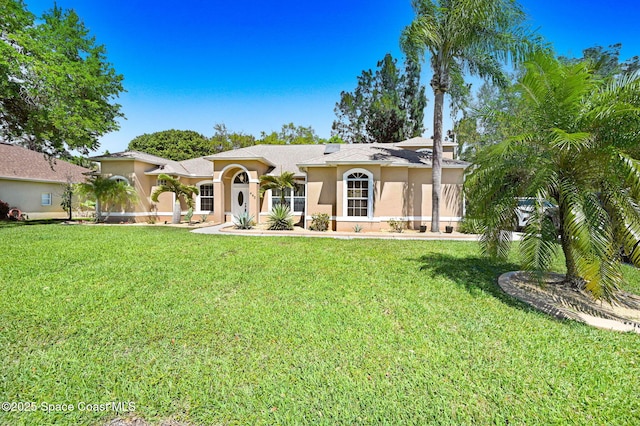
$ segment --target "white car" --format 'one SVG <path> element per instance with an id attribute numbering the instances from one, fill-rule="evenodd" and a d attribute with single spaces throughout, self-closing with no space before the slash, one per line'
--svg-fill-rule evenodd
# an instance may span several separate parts
<path id="1" fill-rule="evenodd" d="M 521 231 L 527 224 L 533 212 L 535 207 L 535 203 L 536 199 L 531 197 L 525 197 L 521 198 L 518 198 L 518 204 L 516 210 L 516 215 L 518 219 L 516 230 Z M 555 211 L 558 207 L 550 202 L 545 200 L 543 203 L 544 208 L 544 212 L 550 216 L 558 228 L 557 221 L 555 217 Z"/>

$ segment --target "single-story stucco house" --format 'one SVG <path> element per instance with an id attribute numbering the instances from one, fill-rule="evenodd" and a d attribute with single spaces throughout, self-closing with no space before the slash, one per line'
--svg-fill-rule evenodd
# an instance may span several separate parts
<path id="1" fill-rule="evenodd" d="M 84 182 L 91 170 L 70 163 L 59 159 L 48 159 L 41 153 L 19 146 L 0 141 L 0 200 L 9 204 L 10 208 L 17 208 L 31 219 L 56 218 L 65 218 L 67 214 L 61 206 L 64 184 Z"/>
<path id="2" fill-rule="evenodd" d="M 92 158 L 101 164 L 100 173 L 106 177 L 122 180 L 134 185 L 139 195 L 139 201 L 130 211 L 112 212 L 111 217 L 115 220 L 147 221 L 151 218 L 162 221 L 171 219 L 173 194 L 163 194 L 156 205 L 150 201 L 150 195 L 159 183 L 158 175 L 165 174 L 177 177 L 184 183 L 197 186 L 200 193 L 196 198 L 194 216 L 207 215 L 209 220 L 220 223 L 232 221 L 234 216 L 247 211 L 259 223 L 266 222 L 274 200 L 279 200 L 281 195 L 268 190 L 261 198 L 259 189 L 260 175 L 279 175 L 283 172 L 293 172 L 298 183 L 294 189 L 285 191 L 285 197 L 296 219 L 308 228 L 313 214 L 326 213 L 331 217 L 332 229 L 339 231 L 351 231 L 357 223 L 364 231 L 388 228 L 387 222 L 392 219 L 404 219 L 414 228 L 431 220 L 431 200 L 432 184 L 431 155 L 432 139 L 414 138 L 400 143 L 370 144 L 283 145 L 258 145 L 178 162 L 135 151 L 116 153 Z M 442 226 L 451 225 L 456 227 L 463 215 L 462 187 L 465 169 L 470 164 L 456 159 L 456 145 L 445 141 L 443 157 L 441 220 Z M 187 209 L 183 204 L 183 215 Z"/>

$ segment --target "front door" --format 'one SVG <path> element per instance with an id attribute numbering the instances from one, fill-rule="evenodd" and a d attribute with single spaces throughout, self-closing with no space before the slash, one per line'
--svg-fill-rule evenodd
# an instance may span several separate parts
<path id="1" fill-rule="evenodd" d="M 236 217 L 243 213 L 248 212 L 249 190 L 248 185 L 234 185 L 232 189 L 232 197 L 231 201 L 232 205 L 232 213 L 234 217 Z"/>
<path id="2" fill-rule="evenodd" d="M 239 172 L 234 177 L 232 181 L 231 206 L 232 206 L 231 211 L 233 216 L 236 217 L 249 211 L 249 178 L 246 172 Z"/>

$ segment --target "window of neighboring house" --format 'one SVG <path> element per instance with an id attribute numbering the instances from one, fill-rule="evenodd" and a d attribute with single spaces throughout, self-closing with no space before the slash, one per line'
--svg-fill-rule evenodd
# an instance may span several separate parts
<path id="1" fill-rule="evenodd" d="M 372 205 L 372 190 L 371 186 L 372 176 L 366 173 L 358 171 L 349 173 L 346 177 L 346 216 L 351 217 L 368 217 L 370 214 L 370 208 Z"/>
<path id="2" fill-rule="evenodd" d="M 305 207 L 305 185 L 296 183 L 294 189 L 286 188 L 284 191 L 284 195 L 285 199 L 284 204 L 290 208 L 292 212 L 299 213 L 304 213 Z M 272 207 L 281 204 L 281 191 L 278 189 L 272 189 L 271 193 Z"/>
<path id="3" fill-rule="evenodd" d="M 200 184 L 199 187 L 199 194 L 197 197 L 198 202 L 197 207 L 198 211 L 214 211 L 214 199 L 213 184 Z"/>
<path id="4" fill-rule="evenodd" d="M 162 186 L 167 184 L 167 181 L 163 179 L 158 179 L 156 183 L 156 186 Z"/>
<path id="5" fill-rule="evenodd" d="M 52 204 L 52 194 L 50 193 L 42 193 L 41 196 L 41 205 L 44 206 L 51 206 Z"/>

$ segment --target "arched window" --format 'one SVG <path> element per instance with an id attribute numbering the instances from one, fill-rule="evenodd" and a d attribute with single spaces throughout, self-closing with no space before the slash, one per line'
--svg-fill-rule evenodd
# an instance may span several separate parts
<path id="1" fill-rule="evenodd" d="M 233 181 L 234 184 L 248 184 L 249 182 L 249 178 L 246 172 L 243 172 L 236 175 Z"/>
<path id="2" fill-rule="evenodd" d="M 196 210 L 204 212 L 204 211 L 211 212 L 214 210 L 214 199 L 213 184 L 209 182 L 199 184 L 199 194 L 196 199 Z"/>
<path id="3" fill-rule="evenodd" d="M 370 217 L 372 214 L 373 179 L 371 173 L 365 170 L 359 169 L 346 172 L 344 180 L 345 184 L 345 204 L 344 209 L 346 217 Z"/>
<path id="4" fill-rule="evenodd" d="M 109 178 L 110 180 L 114 180 L 117 182 L 123 182 L 127 185 L 130 185 L 130 183 L 128 179 L 122 176 L 118 175 L 114 175 Z"/>

